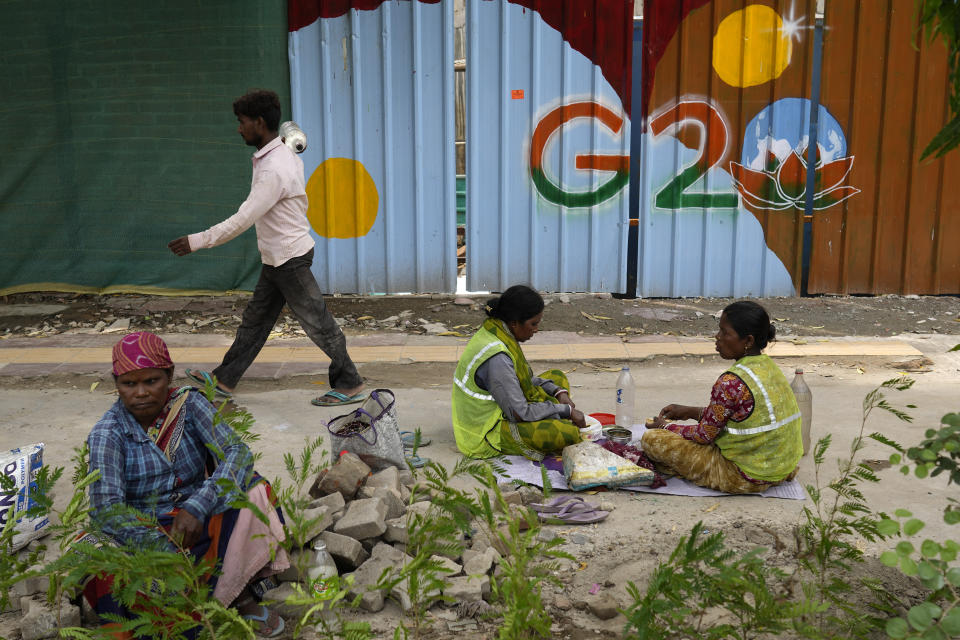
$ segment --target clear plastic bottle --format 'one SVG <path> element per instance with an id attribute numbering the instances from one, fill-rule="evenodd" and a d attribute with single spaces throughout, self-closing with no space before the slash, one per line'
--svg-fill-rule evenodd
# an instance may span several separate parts
<path id="1" fill-rule="evenodd" d="M 331 586 L 331 579 L 339 575 L 335 562 L 327 550 L 325 542 L 319 538 L 312 543 L 313 555 L 313 563 L 307 571 L 307 582 L 310 589 L 318 596 L 322 596 Z M 321 615 L 328 626 L 335 622 L 335 617 L 331 609 L 323 608 Z M 317 630 L 324 631 L 322 623 L 317 625 Z"/>
<path id="2" fill-rule="evenodd" d="M 623 366 L 617 380 L 616 403 L 616 424 L 626 428 L 631 428 L 634 422 L 635 414 L 635 397 L 636 393 L 634 381 L 631 374 L 628 366 Z"/>
<path id="3" fill-rule="evenodd" d="M 306 150 L 307 146 L 307 140 L 306 135 L 294 121 L 285 121 L 279 125 L 279 134 L 283 142 L 293 151 L 299 154 Z"/>
<path id="4" fill-rule="evenodd" d="M 805 456 L 809 453 L 811 448 L 812 397 L 812 393 L 805 381 L 802 368 L 795 368 L 795 376 L 790 386 L 795 396 L 801 415 L 802 442 Z"/>

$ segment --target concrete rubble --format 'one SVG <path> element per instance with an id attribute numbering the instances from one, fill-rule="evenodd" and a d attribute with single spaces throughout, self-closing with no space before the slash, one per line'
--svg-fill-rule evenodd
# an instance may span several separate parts
<path id="1" fill-rule="evenodd" d="M 342 511 L 343 515 L 319 535 L 336 563 L 341 576 L 353 580 L 349 598 L 359 597 L 361 610 L 374 613 L 383 610 L 388 598 L 396 601 L 404 612 L 413 606 L 406 580 L 390 580 L 391 575 L 397 578 L 403 567 L 415 559 L 406 552 L 409 518 L 416 516 L 429 517 L 434 506 L 427 491 L 417 490 L 414 473 L 392 467 L 373 473 L 353 454 L 345 453 L 314 484 L 310 494 L 315 498 L 310 507 Z M 481 603 L 490 597 L 492 575 L 496 574 L 502 555 L 482 530 L 486 528 L 477 522 L 471 539 L 464 539 L 464 551 L 456 557 L 437 555 L 431 557 L 444 588 L 421 596 L 440 603 L 442 597 L 455 603 Z M 510 484 L 502 488 L 510 512 L 508 517 L 523 518 L 524 502 L 542 500 L 542 493 L 527 486 L 518 490 Z M 279 599 L 293 591 L 288 583 L 267 595 Z M 297 572 L 287 571 L 279 577 L 286 581 L 296 581 Z"/>
<path id="2" fill-rule="evenodd" d="M 290 554 L 291 567 L 273 578 L 280 584 L 265 594 L 265 602 L 272 603 L 281 616 L 293 621 L 306 613 L 309 605 L 295 605 L 286 601 L 297 594 L 297 582 L 301 591 L 309 591 L 308 572 L 313 561 L 312 545 L 315 539 L 323 540 L 342 578 L 352 578 L 349 599 L 359 597 L 360 609 L 373 613 L 381 611 L 389 597 L 405 612 L 414 605 L 406 580 L 399 580 L 399 572 L 415 559 L 407 552 L 409 521 L 416 516 L 430 518 L 435 508 L 429 492 L 417 487 L 414 473 L 390 467 L 375 473 L 355 455 L 344 452 L 335 463 L 318 475 L 310 490 L 311 500 L 302 513 L 306 529 Z M 463 551 L 455 555 L 435 555 L 431 557 L 436 577 L 443 581 L 443 587 L 417 596 L 431 606 L 441 603 L 488 607 L 492 578 L 498 574 L 503 550 L 496 536 L 491 537 L 484 522 L 474 521 L 471 536 L 463 538 Z M 59 612 L 46 601 L 47 581 L 39 577 L 18 582 L 11 591 L 12 611 L 21 610 L 21 633 L 24 640 L 56 637 L 60 627 L 81 625 L 81 610 L 64 599 Z M 542 494 L 534 488 L 503 485 L 502 489 L 508 509 L 507 518 L 525 519 L 525 503 L 542 500 Z M 601 619 L 616 613 L 616 602 L 599 596 L 581 604 Z"/>
<path id="3" fill-rule="evenodd" d="M 79 626 L 81 622 L 80 609 L 65 599 L 60 601 L 59 607 L 48 603 L 44 594 L 37 594 L 20 598 L 20 608 L 23 615 L 21 622 L 21 633 L 23 640 L 36 640 L 59 637 L 59 629 L 62 627 Z"/>

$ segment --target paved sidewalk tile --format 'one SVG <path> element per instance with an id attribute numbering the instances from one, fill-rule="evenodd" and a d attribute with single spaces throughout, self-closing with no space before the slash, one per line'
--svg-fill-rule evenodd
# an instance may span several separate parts
<path id="1" fill-rule="evenodd" d="M 351 357 L 354 361 L 365 362 L 398 362 L 401 346 L 368 346 L 366 347 L 350 347 L 349 352 Z M 318 349 L 314 349 L 321 354 Z"/>
<path id="2" fill-rule="evenodd" d="M 802 356 L 803 353 L 796 344 L 786 341 L 777 341 L 768 346 L 765 352 L 772 357 Z M 712 344 L 711 346 L 711 350 L 715 351 Z"/>
<path id="3" fill-rule="evenodd" d="M 922 356 L 921 352 L 908 344 L 898 341 L 882 342 L 876 341 L 852 342 L 831 341 L 796 345 L 803 356 Z"/>
<path id="4" fill-rule="evenodd" d="M 228 347 L 178 347 L 169 349 L 172 360 L 176 363 L 183 361 L 199 362 L 204 363 L 220 363 Z M 106 361 L 111 362 L 110 352 L 108 350 Z"/>
<path id="5" fill-rule="evenodd" d="M 458 358 L 458 347 L 455 345 L 439 345 L 435 346 L 417 345 L 406 345 L 401 350 L 401 358 L 408 359 L 415 362 L 457 362 Z"/>
<path id="6" fill-rule="evenodd" d="M 546 333 L 538 344 L 524 344 L 524 352 L 530 361 L 605 360 L 623 361 L 658 356 L 691 355 L 714 355 L 714 342 L 707 338 L 678 338 L 671 336 L 638 336 L 630 342 L 623 342 L 615 338 L 590 336 L 588 340 L 571 334 L 562 336 Z M 93 344 L 85 338 L 69 347 L 59 335 L 56 339 L 19 340 L 12 346 L 0 345 L 0 376 L 35 376 L 56 373 L 102 373 L 110 370 L 111 349 L 102 339 Z M 414 341 L 397 334 L 382 340 L 364 336 L 349 341 L 349 352 L 356 363 L 457 362 L 465 349 L 466 341 L 418 336 Z M 775 342 L 768 347 L 767 353 L 776 358 L 840 356 L 854 357 L 863 356 L 912 357 L 923 355 L 920 351 L 903 341 L 894 339 L 860 340 L 842 337 L 833 339 L 799 338 Z M 276 378 L 285 375 L 325 373 L 330 361 L 315 345 L 303 339 L 269 341 L 247 374 L 256 377 Z M 216 347 L 204 336 L 180 336 L 171 347 L 171 355 L 181 371 L 184 367 L 210 369 L 218 365 L 229 345 L 226 341 Z"/>
<path id="7" fill-rule="evenodd" d="M 568 346 L 573 359 L 586 359 L 590 358 L 605 359 L 623 359 L 628 356 L 623 342 L 616 343 L 606 343 L 572 344 Z"/>
<path id="8" fill-rule="evenodd" d="M 713 341 L 705 342 L 684 342 L 680 343 L 683 355 L 711 355 L 716 353 L 715 344 Z"/>
<path id="9" fill-rule="evenodd" d="M 537 344 L 533 345 L 525 345 L 522 347 L 525 355 L 528 360 L 536 360 L 540 361 L 547 360 L 564 360 L 573 359 L 570 349 L 568 344 Z"/>
<path id="10" fill-rule="evenodd" d="M 647 342 L 642 342 L 638 343 L 627 343 L 625 346 L 629 358 L 642 358 L 660 355 L 682 355 L 684 352 L 684 347 L 677 342 L 665 342 L 661 343 Z"/>

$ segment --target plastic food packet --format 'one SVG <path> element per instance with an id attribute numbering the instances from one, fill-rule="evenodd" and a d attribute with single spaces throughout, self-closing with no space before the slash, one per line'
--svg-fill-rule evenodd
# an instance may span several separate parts
<path id="1" fill-rule="evenodd" d="M 46 535 L 49 524 L 49 518 L 45 516 L 27 518 L 21 515 L 37 503 L 35 499 L 37 494 L 36 477 L 43 465 L 44 443 L 34 443 L 0 454 L 0 468 L 6 477 L 12 479 L 14 484 L 11 490 L 0 490 L 0 527 L 4 527 L 9 519 L 14 521 L 13 551 L 17 551 L 33 540 Z"/>
<path id="2" fill-rule="evenodd" d="M 582 442 L 564 448 L 562 455 L 564 476 L 570 489 L 576 491 L 603 486 L 613 488 L 617 487 L 652 484 L 655 478 L 654 472 L 638 466 L 626 459 L 611 452 L 592 442 Z"/>

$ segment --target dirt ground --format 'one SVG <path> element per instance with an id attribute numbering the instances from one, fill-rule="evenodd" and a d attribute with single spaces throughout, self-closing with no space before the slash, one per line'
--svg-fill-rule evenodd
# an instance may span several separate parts
<path id="1" fill-rule="evenodd" d="M 583 496 L 614 507 L 610 516 L 598 525 L 546 525 L 545 530 L 566 540 L 562 547 L 578 560 L 562 562 L 556 574 L 562 586 L 545 588 L 544 605 L 554 620 L 553 637 L 566 639 L 621 638 L 625 619 L 600 620 L 585 607 L 591 591 L 609 595 L 622 606 L 631 602 L 626 587 L 632 581 L 643 591 L 656 564 L 666 560 L 679 538 L 700 520 L 708 531 L 724 533 L 731 548 L 742 551 L 763 545 L 767 562 L 789 572 L 796 566 L 794 528 L 811 502 L 745 497 L 700 498 L 612 491 Z M 106 384 L 90 390 L 97 377 L 76 375 L 4 381 L 0 407 L 0 449 L 43 439 L 48 464 L 69 466 L 69 455 L 115 398 Z M 253 413 L 262 440 L 254 447 L 264 456 L 257 469 L 268 478 L 285 478 L 280 454 L 298 452 L 304 441 L 343 410 L 312 408 L 306 400 L 317 391 L 318 376 L 300 376 L 273 380 L 248 380 L 241 385 L 239 402 Z M 814 396 L 814 438 L 831 433 L 835 443 L 820 474 L 823 483 L 836 473 L 836 459 L 847 456 L 849 443 L 860 427 L 860 401 L 871 388 L 902 371 L 898 362 L 870 356 L 866 358 L 824 358 L 804 363 Z M 361 371 L 370 386 L 392 388 L 397 394 L 403 428 L 418 428 L 433 442 L 419 452 L 451 470 L 458 456 L 449 423 L 449 383 L 453 364 L 365 364 Z M 897 406 L 915 405 L 913 423 L 905 424 L 880 411 L 870 418 L 867 431 L 880 431 L 903 443 L 913 443 L 948 410 L 956 410 L 956 389 L 960 374 L 960 355 L 947 353 L 955 338 L 920 334 L 910 341 L 930 359 L 913 390 L 889 398 Z M 877 464 L 881 484 L 862 487 L 871 507 L 888 511 L 906 506 L 929 525 L 914 543 L 927 536 L 940 541 L 955 536 L 939 517 L 943 507 L 956 490 L 941 481 L 906 478 L 883 463 L 891 451 L 871 441 L 861 455 Z M 631 363 L 638 383 L 639 414 L 650 415 L 668 402 L 701 403 L 723 363 L 716 355 L 704 358 L 662 357 Z M 578 406 L 588 411 L 611 411 L 616 377 L 612 361 L 539 363 L 545 368 L 558 367 L 568 372 Z M 893 593 L 918 599 L 922 593 L 917 583 L 880 564 L 875 557 L 894 544 L 855 539 L 868 558 L 847 575 L 847 579 L 877 578 Z M 465 630 L 452 610 L 434 607 L 428 617 L 433 629 L 427 638 L 494 638 L 495 625 L 486 622 Z M 377 638 L 390 638 L 402 615 L 394 602 L 380 613 L 359 616 L 373 625 Z M 14 613 L 0 617 L 0 638 L 19 639 Z M 804 484 L 817 481 L 813 463 L 809 455 L 802 460 L 799 480 Z M 66 499 L 70 487 L 61 487 L 56 495 L 59 508 Z"/>
<path id="2" fill-rule="evenodd" d="M 545 588 L 544 605 L 554 620 L 553 637 L 573 640 L 622 637 L 625 619 L 600 620 L 585 606 L 591 592 L 610 595 L 622 606 L 630 602 L 626 587 L 631 581 L 644 591 L 651 572 L 698 520 L 711 532 L 724 532 L 729 546 L 740 551 L 763 545 L 767 562 L 789 572 L 797 565 L 794 528 L 811 502 L 750 497 L 697 498 L 614 491 L 584 497 L 613 506 L 612 514 L 601 524 L 545 527 L 549 534 L 564 537 L 563 547 L 577 562 L 562 562 L 556 574 L 563 586 Z M 834 297 L 763 300 L 783 336 L 895 336 L 922 351 L 925 360 L 913 373 L 918 382 L 911 390 L 889 397 L 896 406 L 912 405 L 913 423 L 902 423 L 883 411 L 870 416 L 866 432 L 879 431 L 904 444 L 913 444 L 948 411 L 957 411 L 960 354 L 947 351 L 960 340 L 960 302 L 956 297 Z M 130 329 L 149 328 L 169 333 L 233 333 L 245 300 L 244 296 L 174 298 L 25 294 L 0 303 L 0 335 L 34 336 L 92 332 L 129 317 Z M 0 450 L 43 439 L 48 464 L 68 466 L 71 452 L 115 398 L 104 376 L 72 375 L 23 378 L 0 377 Z M 638 334 L 712 335 L 725 299 L 617 300 L 605 295 L 551 295 L 543 329 L 582 332 L 584 336 L 621 333 L 628 340 Z M 861 400 L 872 388 L 910 368 L 900 360 L 875 357 L 821 358 L 808 361 L 778 360 L 785 371 L 801 363 L 814 396 L 814 439 L 831 434 L 833 443 L 818 481 L 829 482 L 861 426 Z M 268 478 L 285 478 L 280 454 L 299 451 L 304 441 L 342 411 L 308 405 L 325 375 L 243 380 L 237 401 L 253 413 L 261 440 L 256 446 L 264 459 L 257 469 Z M 400 418 L 405 429 L 419 428 L 433 442 L 420 452 L 451 470 L 458 456 L 449 421 L 451 364 L 371 364 L 360 367 L 369 387 L 389 387 L 397 393 Z M 349 334 L 391 331 L 470 334 L 482 317 L 479 303 L 487 296 L 459 300 L 453 296 L 331 297 L 330 306 Z M 956 537 L 940 516 L 948 497 L 957 493 L 941 479 L 916 480 L 884 464 L 890 450 L 871 440 L 861 455 L 875 464 L 882 482 L 861 488 L 872 508 L 889 511 L 906 506 L 928 524 L 915 541 Z M 653 415 L 666 403 L 701 404 L 725 363 L 718 357 L 663 356 L 630 363 L 637 381 L 639 415 Z M 557 367 L 567 371 L 578 406 L 588 412 L 612 410 L 618 362 L 537 362 L 542 368 Z M 922 596 L 918 583 L 880 564 L 876 556 L 894 544 L 855 539 L 868 558 L 845 577 L 879 579 L 889 592 L 916 599 Z M 463 627 L 453 611 L 436 607 L 430 611 L 431 638 L 495 638 L 494 624 Z M 402 614 L 392 602 L 382 612 L 361 617 L 371 623 L 378 638 L 390 638 Z M 16 614 L 0 615 L 0 638 L 19 639 Z M 811 455 L 801 461 L 799 480 L 805 485 L 818 480 Z M 277 341 L 298 335 L 295 320 L 279 325 Z M 62 509 L 69 487 L 58 490 L 57 504 Z M 20 305 L 46 305 L 42 313 Z"/>
<path id="3" fill-rule="evenodd" d="M 0 336 L 46 335 L 88 331 L 128 320 L 130 330 L 232 334 L 237 328 L 247 295 L 216 296 L 156 297 L 132 295 L 105 295 L 33 293 L 0 297 Z M 907 296 L 888 295 L 876 297 L 856 296 L 830 296 L 799 298 L 767 298 L 762 300 L 781 335 L 820 336 L 889 336 L 904 333 L 930 333 L 960 335 L 960 298 L 953 296 Z M 607 294 L 547 294 L 548 309 L 542 327 L 546 330 L 574 331 L 585 335 L 618 334 L 627 339 L 635 335 L 664 334 L 688 336 L 713 335 L 719 312 L 732 298 L 617 299 Z M 483 320 L 482 305 L 489 295 L 456 296 L 439 294 L 399 296 L 329 296 L 327 304 L 346 332 L 395 331 L 441 334 L 445 331 L 467 335 Z M 303 335 L 292 314 L 285 313 L 276 330 L 283 335 Z M 37 304 L 47 313 L 36 316 Z"/>

